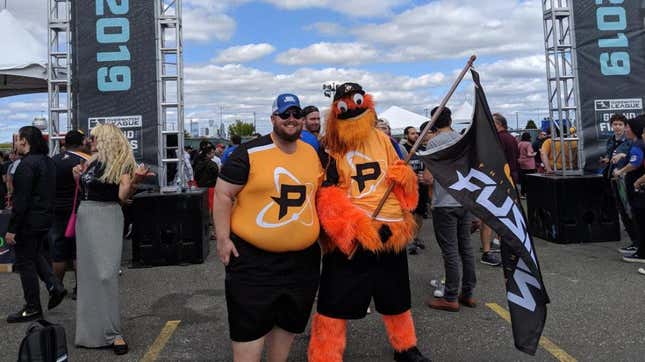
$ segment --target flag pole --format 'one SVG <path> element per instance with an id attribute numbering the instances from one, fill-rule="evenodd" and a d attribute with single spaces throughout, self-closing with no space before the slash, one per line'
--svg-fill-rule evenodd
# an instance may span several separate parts
<path id="1" fill-rule="evenodd" d="M 430 121 L 422 131 L 404 161 L 407 165 L 414 155 L 419 147 L 420 147 L 424 137 L 434 125 L 451 97 L 469 69 L 473 66 L 472 65 L 476 59 L 476 55 L 472 55 L 453 84 L 448 92 L 444 97 Z M 393 188 L 394 184 L 390 184 L 386 192 L 380 201 L 377 207 L 373 213 L 371 218 L 376 218 L 380 212 Z"/>
<path id="2" fill-rule="evenodd" d="M 472 55 L 454 82 L 449 90 L 440 103 L 430 121 L 424 128 L 404 160 L 407 165 L 414 155 L 419 147 L 420 147 L 424 137 L 434 125 L 451 97 L 454 93 L 456 89 L 465 76 L 465 75 L 472 66 L 477 57 L 476 55 Z M 388 188 L 371 216 L 373 220 L 376 218 L 382 209 L 394 186 L 393 184 L 389 184 Z M 352 259 L 357 249 L 356 246 L 349 255 L 349 259 Z"/>

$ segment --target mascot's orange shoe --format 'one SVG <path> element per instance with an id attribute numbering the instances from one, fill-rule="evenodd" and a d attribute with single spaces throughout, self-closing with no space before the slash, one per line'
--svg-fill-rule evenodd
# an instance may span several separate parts
<path id="1" fill-rule="evenodd" d="M 381 313 L 396 361 L 429 361 L 416 347 L 417 340 L 412 319 L 406 246 L 413 237 L 415 225 L 411 212 L 418 202 L 418 188 L 417 177 L 411 168 L 400 160 L 388 136 L 375 129 L 376 113 L 371 95 L 365 93 L 359 84 L 347 83 L 337 87 L 322 143 L 325 151 L 322 156 L 326 179 L 317 194 L 317 210 L 324 233 L 320 236 L 324 254 L 317 308 L 312 324 L 312 332 L 308 355 L 310 361 L 341 362 L 346 345 L 346 319 L 363 319 L 372 298 L 377 312 Z M 373 214 L 391 184 L 392 192 L 384 201 L 382 209 L 378 215 Z"/>

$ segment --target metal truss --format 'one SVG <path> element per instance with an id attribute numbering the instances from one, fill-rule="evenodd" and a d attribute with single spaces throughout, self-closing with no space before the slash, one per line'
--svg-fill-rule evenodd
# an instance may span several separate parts
<path id="1" fill-rule="evenodd" d="M 545 48 L 548 94 L 549 115 L 551 120 L 559 120 L 551 123 L 552 142 L 561 142 L 560 148 L 562 155 L 555 155 L 555 145 L 552 154 L 554 159 L 550 160 L 554 170 L 559 174 L 567 175 L 582 174 L 583 158 L 582 159 L 584 145 L 581 138 L 576 136 L 564 137 L 569 134 L 566 123 L 561 120 L 566 119 L 576 130 L 576 134 L 581 133 L 579 90 L 577 75 L 577 66 L 576 62 L 574 25 L 572 13 L 572 0 L 543 0 L 544 44 Z M 569 155 L 566 151 L 565 142 L 577 143 L 577 164 L 571 164 L 571 168 L 567 168 L 574 156 L 569 149 Z M 562 157 L 562 169 L 557 169 L 555 157 Z M 556 139 L 555 127 L 563 137 Z"/>
<path id="2" fill-rule="evenodd" d="M 72 108 L 71 82 L 72 46 L 71 19 L 72 7 L 71 0 L 48 0 L 48 80 L 48 129 L 50 153 L 54 155 L 58 150 L 59 140 L 64 139 L 64 134 L 74 127 Z"/>
<path id="3" fill-rule="evenodd" d="M 156 0 L 156 11 L 157 65 L 158 101 L 158 158 L 160 187 L 168 186 L 168 165 L 176 163 L 177 175 L 174 181 L 181 186 L 185 186 L 184 163 L 183 155 L 184 145 L 184 108 L 183 85 L 184 80 L 183 69 L 183 46 L 181 12 L 181 0 Z"/>

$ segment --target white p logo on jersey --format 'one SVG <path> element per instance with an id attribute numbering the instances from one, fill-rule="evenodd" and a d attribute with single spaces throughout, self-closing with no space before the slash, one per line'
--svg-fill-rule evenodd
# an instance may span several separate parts
<path id="1" fill-rule="evenodd" d="M 345 156 L 346 161 L 351 169 L 355 171 L 355 175 L 351 176 L 352 181 L 349 190 L 351 197 L 359 199 L 367 196 L 376 190 L 379 185 L 384 181 L 384 171 L 386 168 L 386 162 L 383 160 L 378 160 L 376 161 L 364 154 L 357 151 L 350 151 Z M 356 190 L 354 187 L 356 184 Z"/>
<path id="2" fill-rule="evenodd" d="M 277 167 L 274 171 L 274 182 L 278 197 L 271 197 L 272 200 L 260 211 L 256 218 L 256 224 L 261 227 L 266 228 L 275 228 L 284 226 L 295 221 L 299 221 L 304 225 L 309 226 L 313 225 L 314 221 L 313 208 L 311 204 L 311 199 L 314 188 L 312 183 L 303 183 L 291 173 L 283 167 Z M 288 217 L 290 208 L 296 208 L 299 209 Z M 281 176 L 288 179 L 289 183 L 281 182 Z M 297 198 L 291 198 L 290 195 L 297 195 Z M 286 217 L 286 221 L 282 219 Z M 303 215 L 306 211 L 308 213 Z"/>

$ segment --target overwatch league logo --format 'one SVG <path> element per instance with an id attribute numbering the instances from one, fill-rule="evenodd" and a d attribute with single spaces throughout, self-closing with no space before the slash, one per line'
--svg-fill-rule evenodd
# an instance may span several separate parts
<path id="1" fill-rule="evenodd" d="M 282 167 L 277 167 L 274 171 L 274 182 L 276 191 L 279 196 L 271 196 L 272 200 L 261 210 L 256 219 L 256 224 L 261 227 L 266 228 L 277 228 L 288 224 L 297 221 L 306 226 L 313 226 L 314 219 L 313 208 L 310 201 L 312 197 L 314 186 L 312 183 L 303 183 L 287 170 Z"/>
<path id="2" fill-rule="evenodd" d="M 352 184 L 349 188 L 353 198 L 362 198 L 374 192 L 384 179 L 384 175 L 382 171 L 385 164 L 383 160 L 376 161 L 371 159 L 370 157 L 359 152 L 353 151 L 347 153 L 345 157 L 351 169 L 356 170 L 356 175 L 351 176 Z M 354 183 L 359 191 L 355 193 Z"/>

